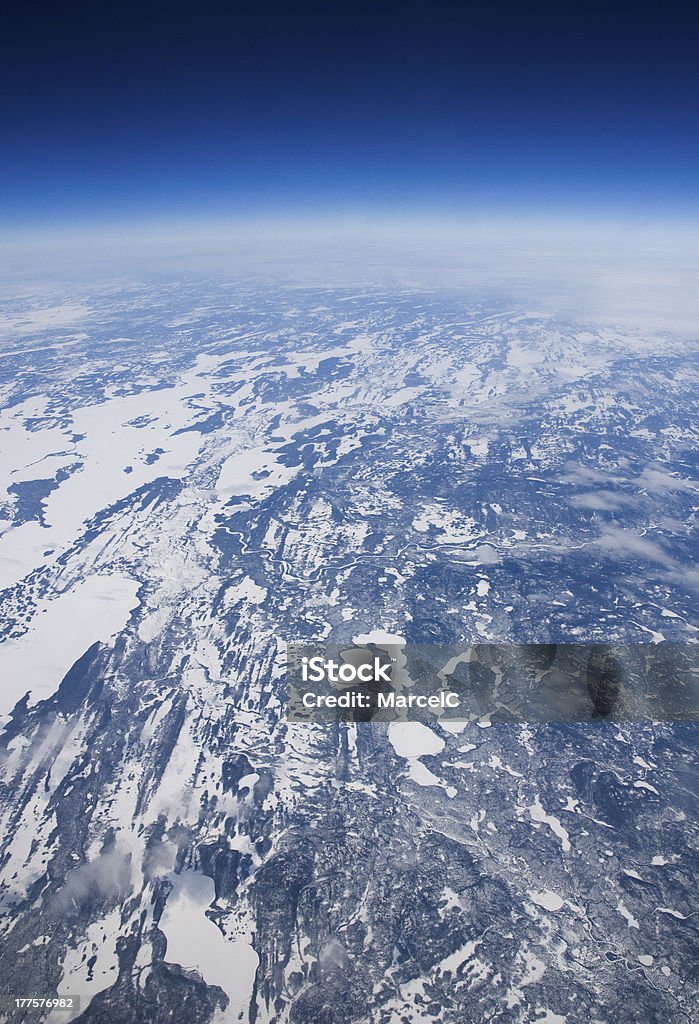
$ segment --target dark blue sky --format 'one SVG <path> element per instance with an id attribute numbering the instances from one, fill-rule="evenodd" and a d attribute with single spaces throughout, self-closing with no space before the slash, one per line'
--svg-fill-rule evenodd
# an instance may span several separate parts
<path id="1" fill-rule="evenodd" d="M 0 167 L 1 219 L 14 224 L 128 217 L 233 213 L 285 215 L 352 209 L 437 211 L 502 209 L 696 213 L 699 208 L 699 15 L 697 5 L 609 3 L 462 2 L 458 7 L 433 2 L 266 3 L 205 0 L 194 3 L 35 3 L 25 0 L 2 24 L 3 155 Z"/>

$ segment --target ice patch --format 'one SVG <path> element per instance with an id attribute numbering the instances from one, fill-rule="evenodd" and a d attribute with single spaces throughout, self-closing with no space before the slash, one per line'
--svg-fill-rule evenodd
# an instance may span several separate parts
<path id="1" fill-rule="evenodd" d="M 540 803 L 540 796 L 537 794 L 533 805 L 528 808 L 530 816 L 533 821 L 547 824 L 552 831 L 561 841 L 562 848 L 564 852 L 568 852 L 571 848 L 569 838 L 569 834 L 557 817 L 547 814 Z"/>
<path id="2" fill-rule="evenodd" d="M 564 901 L 556 894 L 549 890 L 545 890 L 538 892 L 530 890 L 528 894 L 533 903 L 542 908 L 554 912 L 558 911 L 564 906 Z"/>
<path id="3" fill-rule="evenodd" d="M 639 929 L 639 922 L 628 909 L 622 901 L 618 901 L 617 910 L 626 921 L 629 928 Z"/>
<path id="4" fill-rule="evenodd" d="M 437 736 L 430 728 L 419 722 L 394 722 L 389 725 L 388 737 L 397 755 L 406 758 L 415 758 L 440 752 L 445 746 L 444 740 Z"/>
<path id="5" fill-rule="evenodd" d="M 97 641 L 106 643 L 124 627 L 132 610 L 140 604 L 137 597 L 139 583 L 122 574 L 92 576 L 58 597 L 40 604 L 27 633 L 20 637 L 6 640 L 0 644 L 0 716 L 6 715 L 29 690 L 31 705 L 53 694 L 72 665 Z"/>
<path id="6" fill-rule="evenodd" d="M 178 964 L 185 969 L 197 971 L 208 985 L 218 985 L 231 999 L 224 1018 L 231 1022 L 246 1019 L 259 959 L 249 942 L 241 940 L 230 941 L 206 915 L 206 911 L 215 899 L 214 881 L 208 877 L 191 871 L 174 876 L 174 887 L 168 898 L 159 926 L 167 939 L 166 962 Z"/>

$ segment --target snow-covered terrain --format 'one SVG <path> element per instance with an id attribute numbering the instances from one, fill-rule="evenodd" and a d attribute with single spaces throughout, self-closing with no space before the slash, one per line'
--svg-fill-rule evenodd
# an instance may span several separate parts
<path id="1" fill-rule="evenodd" d="M 78 995 L 80 1021 L 284 1024 L 461 1024 L 465 1021 L 562 1024 L 691 1021 L 697 1005 L 697 727 L 693 724 L 579 726 L 400 723 L 305 725 L 284 720 L 284 649 L 289 640 L 450 643 L 464 641 L 696 640 L 699 352 L 685 338 L 578 322 L 413 289 L 309 289 L 191 279 L 9 303 L 0 357 L 0 677 L 2 996 Z"/>

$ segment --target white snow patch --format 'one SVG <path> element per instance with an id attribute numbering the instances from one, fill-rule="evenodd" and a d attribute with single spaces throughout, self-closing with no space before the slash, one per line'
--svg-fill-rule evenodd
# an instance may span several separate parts
<path id="1" fill-rule="evenodd" d="M 658 791 L 655 787 L 650 784 L 642 780 L 638 780 L 633 783 L 633 787 L 637 789 L 643 789 L 653 793 L 659 795 Z"/>
<path id="2" fill-rule="evenodd" d="M 116 981 L 118 974 L 118 961 L 116 953 L 116 938 L 119 933 L 122 912 L 116 907 L 103 919 L 88 925 L 85 940 L 75 948 L 67 951 L 62 967 L 62 978 L 57 990 L 57 996 L 77 996 L 80 1001 L 79 1008 L 73 1010 L 52 1011 L 47 1020 L 47 1024 L 65 1024 L 86 1010 L 93 996 L 108 988 Z M 92 957 L 96 957 L 94 963 L 87 966 Z"/>
<path id="3" fill-rule="evenodd" d="M 689 915 L 685 915 L 678 911 L 672 908 L 664 907 L 657 907 L 655 910 L 656 913 L 660 913 L 668 915 L 673 917 L 679 920 L 687 920 Z"/>
<path id="4" fill-rule="evenodd" d="M 174 887 L 168 898 L 159 926 L 167 939 L 166 961 L 178 964 L 185 969 L 197 971 L 208 985 L 217 985 L 228 995 L 230 1002 L 226 1012 L 226 1021 L 246 1020 L 259 958 L 249 941 L 227 939 L 215 923 L 206 916 L 206 911 L 215 899 L 214 881 L 206 876 L 192 872 L 184 872 L 173 877 Z"/>
<path id="5" fill-rule="evenodd" d="M 622 901 L 619 901 L 616 909 L 627 922 L 628 927 L 631 928 L 639 929 L 639 923 L 638 921 L 629 910 Z"/>
<path id="6" fill-rule="evenodd" d="M 106 643 L 125 626 L 130 613 L 139 603 L 137 596 L 139 584 L 129 577 L 119 573 L 108 575 L 94 575 L 59 596 L 40 604 L 27 633 L 20 637 L 6 640 L 0 644 L 0 715 L 6 715 L 29 690 L 31 704 L 51 696 L 73 664 L 97 641 Z"/>
<path id="7" fill-rule="evenodd" d="M 542 908 L 554 912 L 558 911 L 563 908 L 564 903 L 563 899 L 553 892 L 549 890 L 545 890 L 537 892 L 529 889 L 528 894 L 533 903 Z"/>
<path id="8" fill-rule="evenodd" d="M 394 722 L 389 725 L 388 737 L 397 755 L 406 758 L 415 758 L 440 752 L 445 746 L 444 740 L 437 736 L 430 728 L 419 722 Z"/>
<path id="9" fill-rule="evenodd" d="M 547 814 L 541 804 L 539 794 L 536 794 L 534 804 L 528 808 L 530 816 L 533 821 L 547 824 L 552 831 L 561 841 L 562 848 L 564 852 L 568 852 L 571 848 L 569 838 L 569 834 L 557 817 Z"/>
<path id="10" fill-rule="evenodd" d="M 246 600 L 250 604 L 259 605 L 263 603 L 267 596 L 267 590 L 257 584 L 249 577 L 246 575 L 240 583 L 227 589 L 225 594 L 224 603 L 227 608 L 232 604 L 236 604 Z"/>

